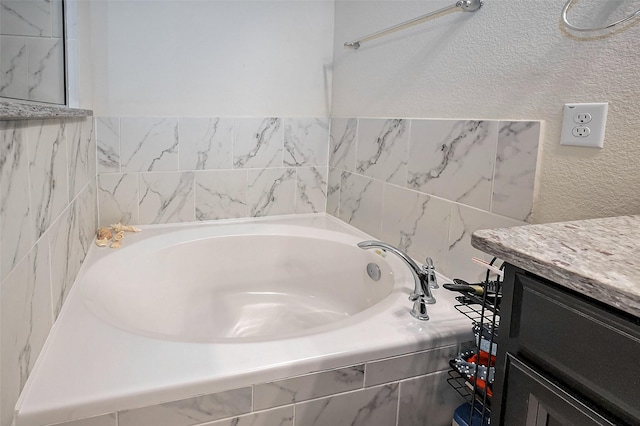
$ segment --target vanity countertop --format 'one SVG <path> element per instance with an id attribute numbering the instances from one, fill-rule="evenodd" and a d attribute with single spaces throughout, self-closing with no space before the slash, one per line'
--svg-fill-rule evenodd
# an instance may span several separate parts
<path id="1" fill-rule="evenodd" d="M 499 258 L 507 262 L 633 315 L 640 318 L 640 215 L 635 215 L 556 223 L 477 231 L 472 235 L 472 245 L 476 248 Z"/>

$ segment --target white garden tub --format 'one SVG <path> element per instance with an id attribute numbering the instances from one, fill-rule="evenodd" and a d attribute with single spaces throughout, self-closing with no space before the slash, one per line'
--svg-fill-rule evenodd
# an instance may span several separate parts
<path id="1" fill-rule="evenodd" d="M 92 312 L 111 324 L 137 334 L 171 340 L 193 342 L 238 342 L 264 340 L 278 340 L 340 326 L 340 320 L 360 314 L 385 299 L 394 288 L 394 275 L 388 264 L 372 251 L 365 251 L 354 245 L 363 238 L 333 231 L 274 224 L 239 225 L 188 229 L 176 233 L 151 238 L 106 257 L 88 269 L 83 278 L 82 297 Z M 370 262 L 378 265 L 382 277 L 376 282 L 366 274 L 366 267 Z"/>
<path id="2" fill-rule="evenodd" d="M 410 270 L 393 255 L 357 248 L 357 242 L 372 238 L 329 216 L 315 215 L 273 219 L 231 221 L 226 223 L 143 227 L 142 233 L 126 235 L 122 249 L 92 248 L 17 405 L 17 426 L 39 426 L 161 403 L 267 381 L 456 343 L 469 338 L 469 322 L 453 308 L 454 296 L 445 290 L 434 291 L 438 302 L 429 309 L 431 320 L 423 323 L 408 315 L 412 303 L 406 299 L 414 284 Z M 365 268 L 373 262 L 382 272 L 379 280 L 371 279 Z"/>

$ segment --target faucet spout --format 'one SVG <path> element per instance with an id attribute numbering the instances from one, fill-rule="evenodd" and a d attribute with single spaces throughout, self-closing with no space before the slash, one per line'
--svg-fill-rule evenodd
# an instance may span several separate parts
<path id="1" fill-rule="evenodd" d="M 378 248 L 394 254 L 402 260 L 410 269 L 414 279 L 414 289 L 409 299 L 420 306 L 427 304 L 434 304 L 436 301 L 432 293 L 430 284 L 435 277 L 434 269 L 432 264 L 421 268 L 404 252 L 384 242 L 372 240 L 364 241 L 357 244 L 360 248 L 365 249 Z M 428 319 L 426 313 L 426 309 L 422 307 L 418 308 L 415 305 L 412 313 L 416 318 L 423 319 Z M 425 318 L 420 318 L 421 315 L 417 313 L 424 311 Z"/>

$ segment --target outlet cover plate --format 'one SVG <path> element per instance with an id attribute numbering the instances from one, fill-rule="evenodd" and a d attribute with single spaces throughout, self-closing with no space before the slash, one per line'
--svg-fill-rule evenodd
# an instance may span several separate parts
<path id="1" fill-rule="evenodd" d="M 561 140 L 561 145 L 567 145 L 599 148 L 603 148 L 607 115 L 608 111 L 608 103 L 570 103 L 564 105 L 564 109 Z M 591 118 L 588 123 L 582 123 L 579 117 L 583 117 L 587 113 Z M 583 130 L 581 127 L 587 127 L 589 131 L 576 131 L 576 129 Z M 576 136 L 576 134 L 587 134 L 587 136 Z"/>

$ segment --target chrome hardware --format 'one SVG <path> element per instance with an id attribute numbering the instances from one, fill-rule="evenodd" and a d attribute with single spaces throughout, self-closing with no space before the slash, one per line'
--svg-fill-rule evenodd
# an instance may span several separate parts
<path id="1" fill-rule="evenodd" d="M 465 0 L 461 1 L 457 1 L 456 6 L 462 9 L 462 11 L 469 12 L 474 12 L 480 9 L 483 5 L 483 1 L 481 0 Z"/>
<path id="2" fill-rule="evenodd" d="M 574 0 L 568 0 L 565 4 L 562 10 L 561 15 L 562 20 L 565 26 L 571 30 L 579 32 L 592 32 L 610 29 L 623 24 L 637 17 L 640 13 L 640 9 L 637 10 L 624 18 L 603 26 L 599 27 L 589 28 L 585 28 L 577 27 L 570 23 L 567 16 L 571 5 L 576 1 Z"/>
<path id="3" fill-rule="evenodd" d="M 430 289 L 435 289 L 439 288 L 435 271 L 435 268 L 432 259 L 429 257 L 427 257 L 425 263 L 422 268 L 423 272 L 427 275 L 428 284 Z"/>
<path id="4" fill-rule="evenodd" d="M 370 34 L 349 42 L 345 42 L 344 46 L 349 48 L 358 49 L 361 45 L 361 43 L 366 42 L 385 35 L 394 32 L 416 25 L 430 18 L 450 12 L 458 9 L 465 12 L 474 12 L 480 9 L 483 4 L 483 0 L 458 0 L 455 4 L 426 14 Z"/>
<path id="5" fill-rule="evenodd" d="M 380 269 L 378 265 L 374 263 L 369 263 L 366 268 L 368 276 L 373 280 L 375 281 L 379 281 L 381 277 L 381 273 Z"/>
<path id="6" fill-rule="evenodd" d="M 427 304 L 424 298 L 417 298 L 414 302 L 413 306 L 410 313 L 414 317 L 420 320 L 425 321 L 430 320 L 429 316 L 427 312 Z"/>
<path id="7" fill-rule="evenodd" d="M 427 309 L 427 305 L 437 303 L 431 291 L 429 277 L 432 272 L 434 280 L 435 278 L 435 270 L 431 262 L 431 266 L 419 267 L 407 254 L 392 246 L 380 241 L 371 240 L 358 243 L 358 247 L 365 249 L 378 248 L 394 254 L 402 260 L 410 269 L 414 279 L 414 289 L 409 298 L 414 304 L 410 314 L 420 320 L 428 320 Z"/>

